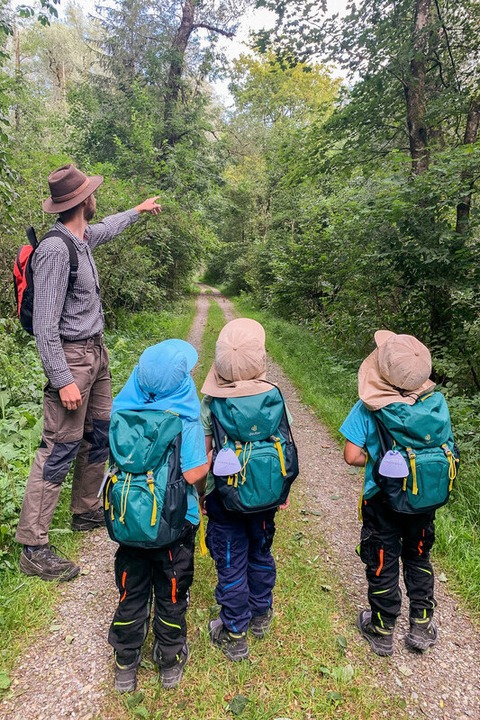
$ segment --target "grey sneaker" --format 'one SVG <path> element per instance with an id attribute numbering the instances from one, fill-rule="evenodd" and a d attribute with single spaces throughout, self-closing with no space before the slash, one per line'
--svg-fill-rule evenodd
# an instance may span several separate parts
<path id="1" fill-rule="evenodd" d="M 101 507 L 96 510 L 80 514 L 73 514 L 71 526 L 73 531 L 89 531 L 106 525 L 103 507 Z"/>
<path id="2" fill-rule="evenodd" d="M 54 546 L 46 545 L 36 549 L 32 549 L 24 548 L 20 557 L 20 569 L 22 573 L 31 576 L 37 576 L 44 580 L 49 581 L 57 580 L 61 582 L 70 580 L 77 576 L 80 571 L 80 567 L 66 558 L 59 556 L 58 551 Z"/>
<path id="3" fill-rule="evenodd" d="M 391 656 L 393 653 L 393 631 L 381 628 L 374 625 L 372 621 L 372 615 L 371 610 L 362 610 L 359 614 L 357 620 L 357 626 L 361 634 L 369 643 L 373 651 L 380 656 Z"/>
<path id="4" fill-rule="evenodd" d="M 140 651 L 134 661 L 125 664 L 115 651 L 115 688 L 119 693 L 134 692 L 137 685 L 137 670 L 141 660 L 141 655 Z"/>
<path id="5" fill-rule="evenodd" d="M 254 636 L 260 639 L 264 638 L 268 631 L 272 622 L 274 613 L 273 608 L 269 608 L 267 612 L 260 615 L 254 616 L 250 619 L 249 628 Z"/>
<path id="6" fill-rule="evenodd" d="M 172 666 L 167 668 L 161 667 L 160 670 L 160 680 L 163 687 L 167 689 L 172 689 L 178 686 L 182 678 L 184 667 L 189 657 L 189 649 L 186 643 L 177 657 L 177 662 Z"/>
<path id="7" fill-rule="evenodd" d="M 224 626 L 222 620 L 219 618 L 209 622 L 209 633 L 212 643 L 218 646 L 229 660 L 235 661 L 241 661 L 249 658 L 249 653 L 246 636 L 246 632 L 238 633 L 233 633 L 227 630 Z"/>
<path id="8" fill-rule="evenodd" d="M 416 619 L 410 619 L 410 628 L 405 638 L 405 643 L 408 649 L 420 652 L 425 652 L 427 649 L 435 644 L 437 640 L 437 627 L 433 620 L 430 618 L 426 620 Z"/>

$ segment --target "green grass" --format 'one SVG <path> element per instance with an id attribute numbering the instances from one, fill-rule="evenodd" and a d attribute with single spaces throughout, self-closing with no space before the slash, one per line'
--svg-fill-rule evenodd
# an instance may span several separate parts
<path id="1" fill-rule="evenodd" d="M 165 692 L 159 687 L 157 671 L 150 659 L 152 639 L 151 632 L 143 649 L 143 660 L 139 672 L 139 691 L 129 696 L 119 697 L 112 688 L 112 673 L 104 682 L 105 706 L 120 720 L 142 717 L 154 720 L 217 720 L 234 716 L 236 703 L 245 704 L 240 716 L 245 720 L 268 720 L 278 718 L 297 720 L 340 718 L 344 720 L 376 719 L 387 716 L 392 720 L 405 718 L 403 701 L 376 689 L 376 663 L 386 667 L 385 660 L 375 658 L 375 664 L 366 661 L 366 650 L 351 622 L 352 613 L 343 591 L 323 561 L 326 549 L 317 529 L 302 512 L 301 501 L 294 497 L 291 508 L 277 515 L 277 533 L 273 548 L 277 563 L 278 577 L 275 593 L 275 620 L 270 634 L 262 641 L 250 638 L 251 659 L 244 663 L 231 663 L 209 641 L 207 630 L 209 620 L 219 614 L 214 597 L 216 577 L 213 561 L 197 552 L 191 604 L 187 616 L 191 655 L 181 686 L 174 692 Z M 197 388 L 201 386 L 212 361 L 216 340 L 225 320 L 218 304 L 211 300 L 196 376 Z M 280 348 L 285 337 L 276 339 Z"/>
<path id="2" fill-rule="evenodd" d="M 357 398 L 357 375 L 351 368 L 333 355 L 322 341 L 322 334 L 314 335 L 305 328 L 274 317 L 268 313 L 255 310 L 245 298 L 235 298 L 235 306 L 240 313 L 256 319 L 265 326 L 268 352 L 283 368 L 296 387 L 302 400 L 311 407 L 337 440 L 343 441 L 338 429 Z M 433 553 L 435 561 L 439 561 L 442 569 L 447 576 L 449 587 L 459 595 L 475 620 L 480 622 L 480 528 L 480 467 L 474 462 L 469 464 L 468 453 L 463 456 L 457 490 L 448 505 L 437 512 L 436 521 L 436 541 Z"/>
<path id="3" fill-rule="evenodd" d="M 294 498 L 290 510 L 277 514 L 277 532 L 273 547 L 278 573 L 275 595 L 275 617 L 270 632 L 264 640 L 249 638 L 250 661 L 232 664 L 209 640 L 207 631 L 208 621 L 218 613 L 213 594 L 216 578 L 213 560 L 197 554 L 191 604 L 187 613 L 188 633 L 191 655 L 181 684 L 175 692 L 162 691 L 158 682 L 158 673 L 150 660 L 151 632 L 144 649 L 144 660 L 139 671 L 139 691 L 130 696 L 119 697 L 112 688 L 112 674 L 105 682 L 105 706 L 119 720 L 131 720 L 142 717 L 152 720 L 218 720 L 235 717 L 228 703 L 246 703 L 241 715 L 242 720 L 273 720 L 278 717 L 293 720 L 375 720 L 385 717 L 394 720 L 406 719 L 403 700 L 378 689 L 375 667 L 388 668 L 388 659 L 366 660 L 371 657 L 352 624 L 344 592 L 324 563 L 325 548 L 316 528 L 303 514 L 300 501 Z"/>
<path id="4" fill-rule="evenodd" d="M 18 563 L 21 547 L 15 544 L 12 537 L 1 535 L 3 564 L 0 570 L 0 631 L 2 639 L 0 654 L 0 681 L 3 673 L 8 673 L 15 659 L 25 646 L 31 643 L 37 632 L 44 631 L 53 616 L 53 611 L 61 586 L 51 583 L 46 583 L 38 578 L 29 578 L 19 572 Z M 111 364 L 115 394 L 124 383 L 145 347 L 170 337 L 186 338 L 194 315 L 194 299 L 161 313 L 141 313 L 124 318 L 115 332 L 108 332 L 107 339 L 111 360 Z M 70 531 L 70 485 L 67 479 L 49 531 L 50 541 L 69 557 L 75 559 L 81 539 L 79 535 Z M 33 368 L 38 377 L 34 380 L 26 375 L 31 369 L 29 365 L 25 365 L 23 383 L 27 384 L 35 382 L 40 388 L 43 381 L 37 365 Z M 31 458 L 26 457 L 27 462 L 22 467 L 24 478 L 14 477 L 17 486 L 25 483 Z M 6 479 L 13 471 L 8 469 Z M 41 393 L 36 400 L 40 403 Z M 0 509 L 0 529 L 2 516 Z M 39 404 L 38 413 L 42 413 Z"/>

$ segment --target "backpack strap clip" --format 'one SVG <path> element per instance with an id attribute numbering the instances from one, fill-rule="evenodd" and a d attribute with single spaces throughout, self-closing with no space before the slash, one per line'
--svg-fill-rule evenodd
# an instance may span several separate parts
<path id="1" fill-rule="evenodd" d="M 410 446 L 405 449 L 410 462 L 413 483 L 412 484 L 412 494 L 417 496 L 418 492 L 418 488 L 416 470 L 416 454 Z"/>

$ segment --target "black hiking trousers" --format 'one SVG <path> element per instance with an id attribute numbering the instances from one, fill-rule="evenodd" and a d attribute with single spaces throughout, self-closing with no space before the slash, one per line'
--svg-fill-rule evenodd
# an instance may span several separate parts
<path id="1" fill-rule="evenodd" d="M 115 650 L 119 661 L 123 664 L 129 664 L 135 660 L 148 632 L 152 602 L 154 607 L 153 624 L 154 643 L 153 658 L 160 667 L 168 668 L 175 664 L 186 641 L 186 612 L 189 601 L 189 589 L 193 581 L 195 536 L 197 528 L 187 521 L 179 539 L 168 548 L 146 549 L 119 545 L 115 558 L 115 578 L 120 597 L 118 606 L 109 630 L 108 640 Z"/>
<path id="2" fill-rule="evenodd" d="M 431 618 L 437 603 L 434 597 L 434 574 L 430 559 L 430 553 L 435 537 L 434 525 L 435 511 L 418 514 L 400 514 L 391 509 L 383 493 L 379 492 L 371 498 L 362 502 L 363 527 L 361 531 L 360 556 L 366 567 L 366 575 L 368 583 L 368 598 L 372 612 L 372 620 L 375 625 L 386 629 L 394 627 L 396 619 L 400 613 L 402 594 L 399 585 L 399 561 L 402 560 L 404 581 L 410 604 L 410 620 Z"/>

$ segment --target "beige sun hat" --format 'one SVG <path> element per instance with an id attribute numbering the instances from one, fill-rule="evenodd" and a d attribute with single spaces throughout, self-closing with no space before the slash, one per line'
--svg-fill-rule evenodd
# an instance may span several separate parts
<path id="1" fill-rule="evenodd" d="M 216 345 L 214 362 L 208 373 L 201 390 L 202 393 L 221 398 L 230 397 L 240 397 L 260 394 L 268 391 L 271 387 L 265 382 L 266 368 L 265 332 L 261 324 L 254 320 L 246 318 L 238 318 L 227 323 L 220 332 Z"/>
<path id="2" fill-rule="evenodd" d="M 377 410 L 395 402 L 403 402 L 410 405 L 414 404 L 419 396 L 435 389 L 435 383 L 429 379 L 432 369 L 431 355 L 427 347 L 412 335 L 396 334 L 387 330 L 378 330 L 374 337 L 377 347 L 364 361 L 360 367 L 358 374 L 358 393 L 360 398 L 370 410 Z"/>

